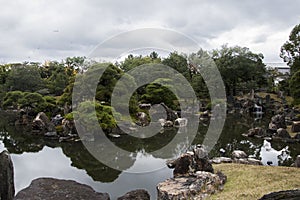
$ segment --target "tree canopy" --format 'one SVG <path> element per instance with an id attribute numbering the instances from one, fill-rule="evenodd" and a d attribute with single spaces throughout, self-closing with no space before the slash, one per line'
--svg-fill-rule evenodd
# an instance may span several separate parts
<path id="1" fill-rule="evenodd" d="M 289 86 L 289 91 L 293 97 L 294 99 L 294 103 L 299 105 L 300 101 L 300 77 L 300 28 L 300 24 L 297 24 L 292 30 L 289 36 L 289 40 L 285 42 L 281 48 L 281 51 L 280 56 L 283 60 L 285 62 L 290 66 L 291 70 L 291 76 L 287 81 L 286 79 L 284 83 Z"/>
<path id="2" fill-rule="evenodd" d="M 281 51 L 280 56 L 283 60 L 285 62 L 291 67 L 291 73 L 293 74 L 299 70 L 300 70 L 300 24 L 297 24 L 292 30 L 289 36 L 289 37 L 288 41 L 285 42 L 281 48 Z"/>
<path id="3" fill-rule="evenodd" d="M 244 89 L 249 90 L 268 85 L 267 84 L 267 81 L 265 76 L 266 72 L 265 66 L 263 62 L 263 54 L 256 54 L 250 51 L 248 48 L 236 46 L 232 47 L 228 47 L 227 45 L 223 45 L 221 49 L 212 51 L 212 56 L 220 72 L 224 82 L 226 89 L 227 94 L 236 95 L 238 89 L 242 90 Z"/>

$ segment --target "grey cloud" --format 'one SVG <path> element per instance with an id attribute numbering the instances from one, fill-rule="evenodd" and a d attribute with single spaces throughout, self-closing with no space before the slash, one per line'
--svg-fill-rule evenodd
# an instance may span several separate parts
<path id="1" fill-rule="evenodd" d="M 66 56 L 85 55 L 99 43 L 110 37 L 121 32 L 141 28 L 146 28 L 152 25 L 172 29 L 183 33 L 197 40 L 200 44 L 205 46 L 214 38 L 237 27 L 268 26 L 272 32 L 285 30 L 299 23 L 299 12 L 300 2 L 289 0 L 283 1 L 277 0 L 269 1 L 265 0 L 257 1 L 238 1 L 234 0 L 222 1 L 182 1 L 178 0 L 162 1 L 140 1 L 136 0 L 126 1 L 94 0 L 84 1 L 77 0 L 71 1 L 65 0 L 50 1 L 17 0 L 1 3 L 0 22 L 0 62 L 15 60 L 23 61 L 30 58 L 43 60 L 48 59 L 62 59 Z M 252 43 L 261 43 L 267 41 L 268 35 L 261 34 L 253 37 Z M 107 54 L 112 53 L 122 45 L 123 41 L 117 41 L 113 46 L 109 47 Z M 181 45 L 174 37 L 173 42 Z M 230 45 L 230 41 L 223 42 Z"/>

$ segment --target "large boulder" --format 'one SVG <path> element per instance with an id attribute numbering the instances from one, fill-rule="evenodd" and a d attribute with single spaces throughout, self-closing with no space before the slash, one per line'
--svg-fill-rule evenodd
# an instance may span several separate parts
<path id="1" fill-rule="evenodd" d="M 265 130 L 264 129 L 259 127 L 257 127 L 249 129 L 247 133 L 245 134 L 244 135 L 244 136 L 251 137 L 263 137 L 267 134 L 265 134 Z"/>
<path id="2" fill-rule="evenodd" d="M 285 116 L 280 114 L 278 114 L 276 115 L 271 118 L 271 123 L 275 125 L 276 125 L 277 129 L 279 128 L 283 128 L 285 129 L 286 127 Z"/>
<path id="3" fill-rule="evenodd" d="M 150 200 L 150 196 L 148 192 L 146 190 L 142 189 L 136 189 L 138 190 L 131 191 L 122 196 L 116 199 L 119 200 Z"/>
<path id="4" fill-rule="evenodd" d="M 200 171 L 196 171 L 193 176 L 185 177 L 177 177 L 169 179 L 163 182 L 159 183 L 157 187 L 158 195 L 157 200 L 164 200 L 187 199 L 198 199 L 200 200 L 206 198 L 208 195 L 216 193 L 218 191 L 222 190 L 227 178 L 224 174 L 220 173 L 215 174 L 208 172 Z"/>
<path id="5" fill-rule="evenodd" d="M 188 176 L 193 173 L 197 171 L 204 171 L 213 173 L 214 171 L 212 166 L 208 158 L 207 153 L 204 149 L 204 148 L 199 146 L 195 148 L 194 147 L 193 152 L 184 153 L 178 158 L 176 160 L 170 161 L 167 163 L 168 167 L 173 168 L 175 168 L 174 169 L 173 173 L 174 177 L 184 176 Z"/>
<path id="6" fill-rule="evenodd" d="M 277 132 L 278 127 L 274 124 L 271 122 L 270 124 L 269 122 L 268 129 L 267 131 L 269 131 L 267 132 L 273 134 Z"/>
<path id="7" fill-rule="evenodd" d="M 234 150 L 232 153 L 232 158 L 235 159 L 241 159 L 248 158 L 248 156 L 244 151 L 238 150 Z"/>
<path id="8" fill-rule="evenodd" d="M 32 126 L 33 129 L 38 131 L 39 133 L 43 133 L 43 134 L 47 132 L 56 132 L 55 126 L 54 123 L 52 123 L 44 112 L 39 112 L 33 121 Z"/>
<path id="9" fill-rule="evenodd" d="M 293 122 L 291 129 L 292 132 L 300 132 L 300 121 L 296 121 L 298 122 Z"/>
<path id="10" fill-rule="evenodd" d="M 263 197 L 258 200 L 296 200 L 300 199 L 300 190 L 298 189 L 294 190 L 290 190 L 274 192 L 269 194 L 264 195 Z"/>
<path id="11" fill-rule="evenodd" d="M 77 133 L 75 125 L 74 120 L 64 119 L 62 120 L 62 124 L 63 132 L 61 134 L 62 136 L 66 136 L 71 134 L 75 134 Z"/>
<path id="12" fill-rule="evenodd" d="M 160 103 L 161 106 L 164 107 L 165 111 L 166 109 L 167 119 L 169 121 L 175 122 L 174 121 L 178 118 L 178 114 L 174 111 L 168 107 L 168 106 L 163 103 Z"/>
<path id="13" fill-rule="evenodd" d="M 142 126 L 146 126 L 149 125 L 149 122 L 147 114 L 143 112 L 138 112 L 137 115 L 138 122 L 137 123 Z"/>
<path id="14" fill-rule="evenodd" d="M 9 154 L 6 150 L 0 153 L 0 194 L 1 200 L 13 200 L 14 194 L 15 194 L 14 181 L 14 173 L 13 164 Z"/>
<path id="15" fill-rule="evenodd" d="M 38 178 L 31 182 L 30 186 L 20 191 L 16 196 L 14 200 L 57 200 L 61 199 L 68 200 L 110 200 L 108 193 L 100 193 L 96 192 L 89 186 L 82 184 L 69 180 L 62 180 L 50 178 Z"/>
<path id="16" fill-rule="evenodd" d="M 280 128 L 276 131 L 278 132 L 274 135 L 277 137 L 281 138 L 285 138 L 290 139 L 291 137 L 287 130 L 282 128 Z"/>

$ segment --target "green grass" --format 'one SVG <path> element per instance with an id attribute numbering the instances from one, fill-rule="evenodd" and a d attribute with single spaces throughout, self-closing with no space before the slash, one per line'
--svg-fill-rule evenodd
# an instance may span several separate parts
<path id="1" fill-rule="evenodd" d="M 228 200 L 226 199 L 235 200 L 252 200 L 261 198 L 264 195 L 268 193 L 283 190 L 295 189 L 300 188 L 300 168 L 284 167 L 258 166 L 249 165 L 233 164 L 220 164 L 214 166 L 215 171 L 222 171 L 227 177 L 227 182 L 224 187 L 223 191 L 211 196 L 210 199 L 217 200 Z"/>

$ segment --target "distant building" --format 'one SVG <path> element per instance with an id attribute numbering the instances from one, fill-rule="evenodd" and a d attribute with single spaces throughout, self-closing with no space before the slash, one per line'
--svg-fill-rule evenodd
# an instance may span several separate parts
<path id="1" fill-rule="evenodd" d="M 277 76 L 275 80 L 274 81 L 275 85 L 276 85 L 281 81 L 287 78 L 288 75 L 290 75 L 290 67 L 285 63 L 266 63 L 266 67 L 268 68 L 275 69 L 282 75 Z"/>
<path id="2" fill-rule="evenodd" d="M 283 75 L 288 74 L 290 74 L 290 67 L 285 63 L 266 63 L 266 67 L 269 68 L 277 69 L 278 71 L 279 72 L 283 74 Z"/>

